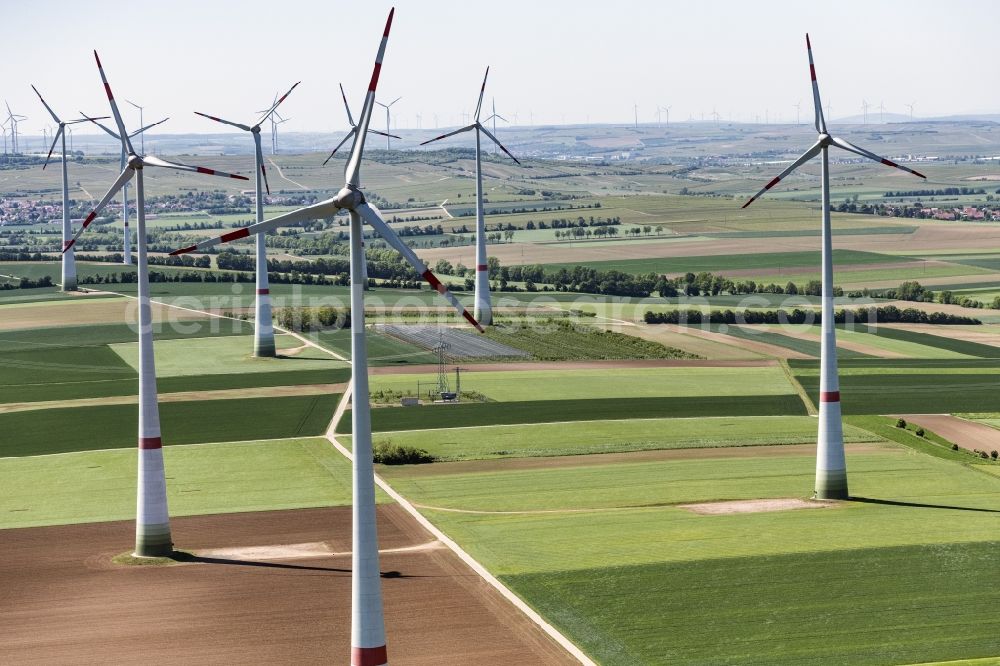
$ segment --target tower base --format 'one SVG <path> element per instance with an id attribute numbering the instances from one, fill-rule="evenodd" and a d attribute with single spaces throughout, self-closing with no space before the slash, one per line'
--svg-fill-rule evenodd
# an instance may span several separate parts
<path id="1" fill-rule="evenodd" d="M 820 499 L 845 500 L 849 498 L 847 476 L 846 470 L 817 470 L 815 490 L 815 498 Z"/>

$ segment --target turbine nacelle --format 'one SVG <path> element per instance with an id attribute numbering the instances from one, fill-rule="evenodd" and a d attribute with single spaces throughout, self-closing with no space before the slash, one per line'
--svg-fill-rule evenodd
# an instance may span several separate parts
<path id="1" fill-rule="evenodd" d="M 127 166 L 135 170 L 143 168 L 143 161 L 141 157 L 131 152 L 127 157 Z"/>

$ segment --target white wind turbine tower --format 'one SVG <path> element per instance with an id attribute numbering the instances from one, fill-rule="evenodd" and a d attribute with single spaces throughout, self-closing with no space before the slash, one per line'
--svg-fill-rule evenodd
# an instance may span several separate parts
<path id="1" fill-rule="evenodd" d="M 8 113 L 8 120 L 7 125 L 11 138 L 11 152 L 17 155 L 19 146 L 18 143 L 18 122 L 29 119 L 24 115 L 13 114 L 8 102 L 5 103 Z"/>
<path id="2" fill-rule="evenodd" d="M 90 121 L 86 117 L 69 121 L 62 121 L 49 106 L 33 84 L 32 88 L 49 114 L 58 125 L 49 151 L 42 169 L 45 169 L 51 157 L 57 143 L 61 138 L 62 180 L 62 245 L 65 250 L 70 242 L 72 234 L 69 205 L 68 172 L 68 164 L 66 148 L 66 134 L 67 126 Z M 70 250 L 62 253 L 61 271 L 62 291 L 75 291 L 77 287 L 77 277 L 74 252 Z"/>
<path id="3" fill-rule="evenodd" d="M 129 223 L 128 192 L 130 183 L 126 183 L 122 189 L 123 240 L 123 265 L 132 265 L 131 236 L 131 231 Z M 119 134 L 97 121 L 99 119 L 89 117 L 81 112 L 84 117 L 94 123 L 110 136 L 121 142 Z M 149 129 L 167 121 L 169 117 L 147 125 L 129 134 L 129 139 L 139 136 L 144 137 L 144 133 Z M 127 164 L 128 156 L 124 143 L 122 143 L 119 167 L 123 172 Z"/>
<path id="4" fill-rule="evenodd" d="M 476 146 L 476 266 L 474 318 L 484 326 L 492 325 L 492 312 L 486 244 L 485 217 L 483 199 L 483 185 L 481 155 L 481 140 L 480 133 L 483 133 L 505 152 L 516 163 L 520 165 L 519 161 L 479 121 L 484 93 L 489 70 L 487 66 L 476 109 L 475 120 L 472 124 L 421 143 L 423 145 L 475 129 Z"/>
<path id="5" fill-rule="evenodd" d="M 846 499 L 849 495 L 844 451 L 834 323 L 832 241 L 830 214 L 829 163 L 828 150 L 833 146 L 888 166 L 897 168 L 923 178 L 922 174 L 877 155 L 828 133 L 822 109 L 810 42 L 807 34 L 807 45 L 815 113 L 815 126 L 819 138 L 806 152 L 744 204 L 745 208 L 784 178 L 817 155 L 821 155 L 822 205 L 822 250 L 821 367 L 815 493 L 818 499 Z"/>
<path id="6" fill-rule="evenodd" d="M 264 234 L 256 234 L 256 274 L 254 356 L 261 357 L 274 357 L 276 353 L 267 267 L 266 240 Z M 250 132 L 254 141 L 255 155 L 255 201 L 256 223 L 264 221 L 263 207 L 264 189 L 270 194 L 262 152 L 260 135 L 261 129 L 260 125 L 275 113 L 277 108 L 301 82 L 296 82 L 287 92 L 274 102 L 273 106 L 251 126 L 226 120 L 196 111 L 194 113 L 203 117 Z"/>
<path id="7" fill-rule="evenodd" d="M 361 282 L 363 257 L 361 245 L 363 222 L 367 222 L 395 249 L 443 296 L 452 304 L 465 319 L 481 330 L 479 324 L 426 266 L 386 223 L 379 212 L 368 202 L 359 186 L 359 172 L 366 136 L 375 102 L 374 98 L 394 11 L 390 10 L 383 34 L 345 175 L 346 184 L 333 198 L 277 217 L 227 235 L 175 251 L 174 255 L 193 251 L 301 221 L 331 217 L 342 210 L 348 211 L 351 218 L 350 232 L 352 392 L 353 459 L 352 602 L 352 665 L 383 666 L 387 661 L 376 521 L 371 435 L 367 353 L 364 322 L 364 293 Z"/>
<path id="8" fill-rule="evenodd" d="M 95 57 L 118 131 L 128 155 L 127 166 L 97 205 L 87 216 L 78 232 L 63 251 L 68 251 L 120 189 L 134 177 L 136 181 L 137 219 L 137 267 L 139 318 L 139 398 L 138 445 L 139 449 L 135 556 L 144 557 L 166 556 L 173 552 L 167 503 L 165 470 L 163 464 L 161 436 L 158 411 L 146 245 L 145 210 L 143 171 L 145 167 L 162 167 L 245 180 L 248 178 L 203 168 L 169 162 L 155 157 L 137 155 L 131 143 L 96 50 Z"/>
<path id="9" fill-rule="evenodd" d="M 124 101 L 138 110 L 140 117 L 139 126 L 142 127 L 144 126 L 143 115 L 143 107 L 131 101 L 126 99 Z M 141 145 L 140 150 L 141 154 L 146 155 L 144 144 L 144 136 L 141 136 Z"/>
<path id="10" fill-rule="evenodd" d="M 914 108 L 916 103 L 915 101 L 905 105 L 909 110 L 910 121 L 912 122 L 914 119 Z"/>
<path id="11" fill-rule="evenodd" d="M 377 104 L 385 109 L 386 119 L 386 130 L 384 134 L 386 137 L 386 150 L 391 150 L 391 138 L 390 118 L 390 108 L 403 98 L 398 97 L 387 105 L 380 102 L 375 101 L 375 104 Z"/>
<path id="12" fill-rule="evenodd" d="M 799 102 L 793 105 L 796 110 L 796 125 L 800 124 L 800 117 L 801 101 L 799 101 Z"/>

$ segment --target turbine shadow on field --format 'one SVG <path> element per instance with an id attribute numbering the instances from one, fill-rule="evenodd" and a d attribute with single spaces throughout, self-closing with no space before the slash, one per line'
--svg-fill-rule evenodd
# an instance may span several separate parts
<path id="1" fill-rule="evenodd" d="M 851 496 L 850 501 L 863 503 L 867 503 L 891 506 L 918 508 L 927 508 L 957 510 L 976 512 L 1000 513 L 1000 510 L 971 507 L 908 502 L 855 496 Z"/>
<path id="2" fill-rule="evenodd" d="M 224 558 L 197 556 L 190 553 L 175 551 L 170 558 L 178 562 L 191 563 L 216 564 L 255 567 L 313 571 L 320 571 L 351 574 L 351 569 L 291 564 L 253 560 L 243 560 Z"/>

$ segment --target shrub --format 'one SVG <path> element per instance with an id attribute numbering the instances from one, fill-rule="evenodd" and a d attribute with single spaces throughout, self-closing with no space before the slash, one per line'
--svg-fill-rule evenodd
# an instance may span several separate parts
<path id="1" fill-rule="evenodd" d="M 925 436 L 925 432 L 923 428 L 919 427 L 917 427 L 915 431 L 915 434 L 919 437 L 923 437 Z"/>
<path id="2" fill-rule="evenodd" d="M 373 462 L 382 464 L 389 465 L 432 463 L 436 458 L 425 450 L 409 446 L 394 445 L 389 439 L 375 444 L 373 448 Z"/>
<path id="3" fill-rule="evenodd" d="M 907 424 L 905 420 L 906 419 L 898 418 L 896 422 L 895 427 L 905 429 L 907 425 Z"/>
<path id="4" fill-rule="evenodd" d="M 997 450 L 993 450 L 990 455 L 993 460 L 996 461 L 1000 455 Z"/>
<path id="5" fill-rule="evenodd" d="M 985 451 L 981 451 L 979 454 L 981 459 L 987 459 L 989 458 L 988 454 Z"/>
<path id="6" fill-rule="evenodd" d="M 953 451 L 957 451 L 959 450 L 959 446 L 956 444 L 952 444 L 951 448 Z"/>

